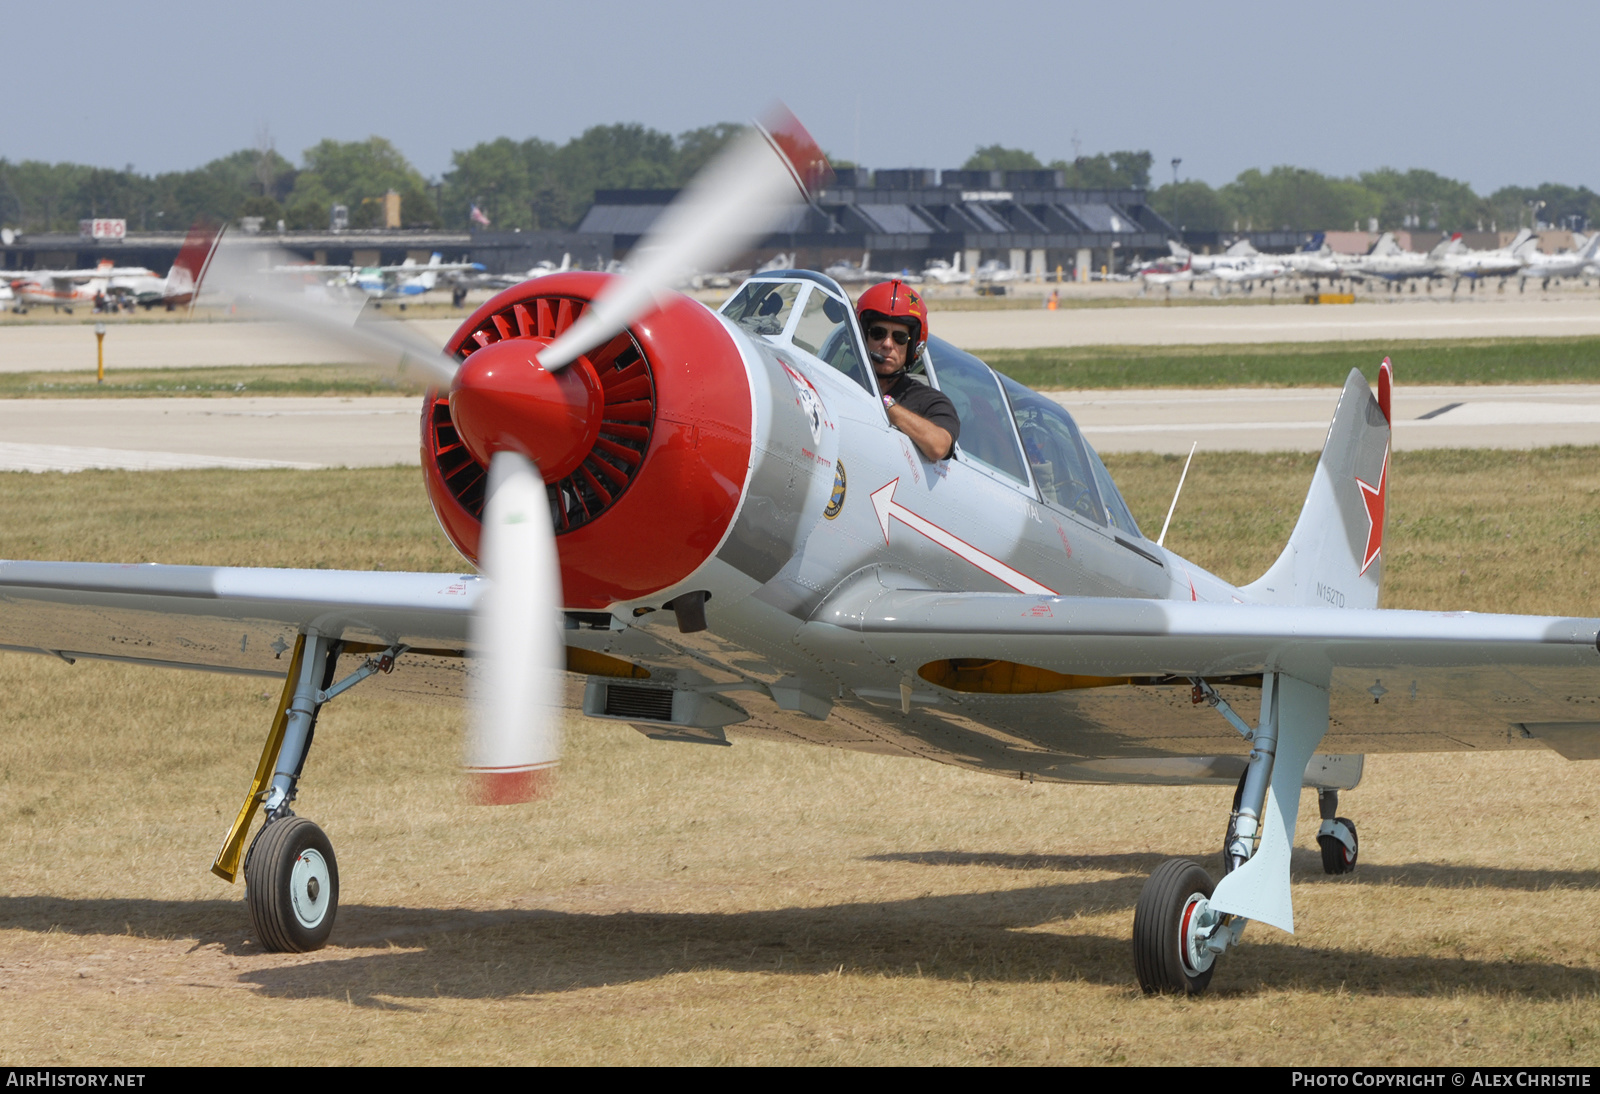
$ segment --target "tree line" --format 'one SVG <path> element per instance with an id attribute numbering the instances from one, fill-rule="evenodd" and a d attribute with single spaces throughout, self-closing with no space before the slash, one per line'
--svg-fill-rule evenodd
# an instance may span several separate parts
<path id="1" fill-rule="evenodd" d="M 596 126 L 560 145 L 534 137 L 521 141 L 502 137 L 453 153 L 451 169 L 430 182 L 384 137 L 348 142 L 325 140 L 305 150 L 297 167 L 264 141 L 188 171 L 149 174 L 69 163 L 0 160 L 0 224 L 29 232 L 74 231 L 80 218 L 125 217 L 131 230 L 181 230 L 202 217 L 225 222 L 258 215 L 270 226 L 281 219 L 289 229 L 327 229 L 333 204 L 347 206 L 352 228 L 379 226 L 385 191 L 399 192 L 404 226 L 467 229 L 475 206 L 494 229 L 571 229 L 602 189 L 680 187 L 742 129 L 734 123 L 721 123 L 673 135 L 636 124 Z M 1151 206 L 1176 225 L 1193 230 L 1318 230 L 1381 227 L 1472 231 L 1546 223 L 1564 227 L 1600 223 L 1600 196 L 1582 185 L 1507 186 L 1481 197 L 1467 184 L 1426 170 L 1382 168 L 1345 179 L 1291 166 L 1247 170 L 1222 187 L 1182 178 L 1152 187 L 1153 155 L 1148 151 L 1118 151 L 1044 163 L 1030 151 L 993 145 L 976 149 L 964 169 L 1059 169 L 1070 188 L 1146 188 Z"/>

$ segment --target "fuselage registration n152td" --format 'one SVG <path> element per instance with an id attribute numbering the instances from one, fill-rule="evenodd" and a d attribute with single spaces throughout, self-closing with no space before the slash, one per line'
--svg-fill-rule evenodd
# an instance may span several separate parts
<path id="1" fill-rule="evenodd" d="M 512 674 L 561 670 L 567 705 L 664 741 L 723 745 L 748 736 L 928 759 L 1007 777 L 1062 782 L 1237 785 L 1219 880 L 1189 860 L 1169 860 L 1154 872 L 1135 910 L 1135 973 L 1146 991 L 1201 992 L 1250 919 L 1293 930 L 1288 859 L 1303 787 L 1318 791 L 1323 867 L 1339 874 L 1357 865 L 1356 825 L 1337 814 L 1337 794 L 1358 784 L 1366 752 L 1550 747 L 1574 759 L 1596 755 L 1600 620 L 1380 610 L 1392 379 L 1385 360 L 1375 393 L 1357 371 L 1346 381 L 1299 521 L 1280 559 L 1257 582 L 1237 588 L 1146 538 L 1068 412 L 936 337 L 918 363 L 922 377 L 952 398 L 963 424 L 953 458 L 930 463 L 888 422 L 848 295 L 826 275 L 795 269 L 751 278 L 717 311 L 675 294 L 556 374 L 539 361 L 615 279 L 603 273 L 556 273 L 506 290 L 476 309 L 446 346 L 456 378 L 424 399 L 420 438 L 425 485 L 442 528 L 467 560 L 479 564 L 490 529 L 508 529 L 486 573 L 414 574 L 13 561 L 0 563 L 0 642 L 6 649 L 280 676 L 284 689 L 249 794 L 212 869 L 232 881 L 255 813 L 268 816 L 245 860 L 251 921 L 269 949 L 312 950 L 327 939 L 338 903 L 338 862 L 322 830 L 290 809 L 320 707 L 354 685 L 434 698 L 471 692 L 481 661 L 505 652 L 493 629 L 473 629 L 474 610 L 523 581 L 560 583 L 547 622 L 549 654 L 514 654 Z M 551 758 L 475 762 L 488 800 L 547 773 Z"/>

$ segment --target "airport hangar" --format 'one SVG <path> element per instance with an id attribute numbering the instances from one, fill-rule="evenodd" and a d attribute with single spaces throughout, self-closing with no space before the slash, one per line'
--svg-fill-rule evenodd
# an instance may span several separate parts
<path id="1" fill-rule="evenodd" d="M 1149 206 L 1143 189 L 1075 189 L 1064 186 L 1062 172 L 1054 170 L 998 171 L 843 168 L 812 205 L 795 210 L 785 224 L 735 265 L 753 266 L 780 252 L 793 254 L 795 265 L 817 269 L 870 256 L 871 269 L 920 271 L 933 260 L 962 256 L 963 271 L 992 260 L 1031 276 L 1085 277 L 1104 268 L 1120 272 L 1136 259 L 1168 254 L 1167 240 L 1180 238 L 1202 253 L 1222 244 L 1217 232 L 1181 232 Z M 263 232 L 257 237 L 318 263 L 355 266 L 397 264 L 408 257 L 424 262 L 436 251 L 447 261 L 477 261 L 495 273 L 517 272 L 570 253 L 574 264 L 595 269 L 624 258 L 676 194 L 673 190 L 602 190 L 575 229 L 568 231 L 443 231 L 419 229 Z M 21 235 L 0 247 L 0 267 L 9 270 L 90 267 L 103 258 L 165 272 L 184 241 L 181 232 L 129 232 L 122 241 L 94 240 L 68 233 Z M 1309 232 L 1246 232 L 1259 250 L 1284 251 L 1301 245 Z"/>

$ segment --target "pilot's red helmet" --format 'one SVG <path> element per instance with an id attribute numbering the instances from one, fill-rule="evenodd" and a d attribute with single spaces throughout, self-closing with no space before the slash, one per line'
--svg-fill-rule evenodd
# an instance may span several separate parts
<path id="1" fill-rule="evenodd" d="M 928 311 L 921 295 L 912 287 L 896 279 L 878 284 L 862 293 L 857 302 L 857 315 L 864 332 L 873 319 L 886 319 L 907 324 L 911 329 L 911 341 L 907 348 L 906 363 L 911 364 L 921 351 L 929 335 Z"/>

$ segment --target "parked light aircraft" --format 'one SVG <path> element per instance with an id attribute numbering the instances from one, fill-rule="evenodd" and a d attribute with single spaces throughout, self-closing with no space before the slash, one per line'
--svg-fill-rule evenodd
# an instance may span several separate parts
<path id="1" fill-rule="evenodd" d="M 133 277 L 155 277 L 152 271 L 142 267 L 117 267 L 111 259 L 103 259 L 92 269 L 29 271 L 11 279 L 10 285 L 16 300 L 15 311 L 25 312 L 32 306 L 48 306 L 71 313 L 76 306 L 89 305 L 106 293 L 114 278 Z"/>
<path id="2" fill-rule="evenodd" d="M 888 275 L 870 269 L 871 250 L 863 252 L 860 264 L 855 264 L 842 260 L 826 267 L 825 273 L 841 284 L 857 284 L 882 280 Z"/>
<path id="3" fill-rule="evenodd" d="M 1359 260 L 1359 256 L 1341 255 L 1334 252 L 1326 242 L 1324 233 L 1318 231 L 1301 250 L 1278 257 L 1289 274 L 1308 280 L 1342 278 Z"/>
<path id="4" fill-rule="evenodd" d="M 201 224 L 190 230 L 167 276 L 162 279 L 146 271 L 141 274 L 115 276 L 111 278 L 107 290 L 108 295 L 130 298 L 134 304 L 149 309 L 159 306 L 171 311 L 194 302 L 196 286 L 202 282 L 207 267 L 223 234 L 222 228 Z"/>
<path id="5" fill-rule="evenodd" d="M 558 699 L 662 741 L 715 743 L 748 736 L 919 757 L 1012 778 L 1088 783 L 1237 784 L 1220 882 L 1184 858 L 1159 865 L 1138 900 L 1133 925 L 1136 977 L 1147 991 L 1201 992 L 1250 919 L 1291 930 L 1290 859 L 1302 787 L 1318 790 L 1323 868 L 1339 874 L 1357 866 L 1357 826 L 1337 812 L 1338 793 L 1359 783 L 1363 752 L 1551 748 L 1568 757 L 1600 755 L 1600 619 L 1381 610 L 1393 379 L 1385 360 L 1375 393 L 1358 371 L 1345 382 L 1303 510 L 1283 553 L 1258 581 L 1236 588 L 1146 537 L 1068 412 L 937 337 L 919 361 L 925 379 L 951 396 L 963 423 L 953 458 L 930 463 L 889 423 L 847 295 L 830 276 L 787 270 L 752 278 L 717 312 L 665 289 L 682 271 L 746 250 L 791 202 L 822 183 L 826 162 L 796 121 L 784 114 L 740 141 L 661 218 L 658 245 L 624 277 L 571 271 L 503 291 L 466 319 L 440 357 L 389 322 L 338 328 L 378 353 L 403 348 L 439 378 L 422 405 L 424 477 L 443 531 L 481 574 L 311 571 L 20 561 L 0 563 L 0 641 L 6 649 L 281 676 L 284 688 L 249 792 L 212 869 L 232 881 L 255 813 L 267 816 L 244 864 L 250 918 L 267 949 L 313 950 L 332 930 L 341 875 L 328 837 L 292 810 L 319 708 L 354 685 L 419 696 L 474 695 L 467 762 L 484 801 L 523 800 L 544 787 L 558 759 Z M 327 312 L 283 291 L 281 313 L 327 324 Z"/>
<path id="6" fill-rule="evenodd" d="M 558 264 L 545 259 L 522 273 L 498 274 L 484 274 L 474 279 L 475 283 L 491 287 L 506 288 L 553 273 L 565 272 L 571 269 L 571 253 L 563 253 L 562 261 Z"/>
<path id="7" fill-rule="evenodd" d="M 434 252 L 425 266 L 409 257 L 398 265 L 374 266 L 323 265 L 288 262 L 275 267 L 274 272 L 284 274 L 316 275 L 333 274 L 333 284 L 353 287 L 375 302 L 390 300 L 406 301 L 437 288 L 441 276 L 484 272 L 484 265 L 475 262 L 443 263 L 440 253 Z"/>
<path id="8" fill-rule="evenodd" d="M 1549 255 L 1534 251 L 1519 271 L 1519 291 L 1524 290 L 1527 280 L 1540 280 L 1543 288 L 1547 288 L 1552 280 L 1585 276 L 1585 271 L 1600 255 L 1600 232 L 1582 243 L 1575 239 L 1575 249 Z"/>
<path id="9" fill-rule="evenodd" d="M 1370 252 L 1348 270 L 1348 276 L 1359 278 L 1375 277 L 1393 282 L 1416 278 L 1433 277 L 1438 271 L 1441 258 L 1450 247 L 1452 240 L 1444 240 L 1428 254 L 1405 251 L 1400 248 L 1391 232 L 1384 232 Z"/>
<path id="10" fill-rule="evenodd" d="M 47 304 L 70 313 L 76 304 L 92 304 L 97 296 L 130 295 L 136 303 L 147 308 L 161 305 L 170 310 L 192 303 L 195 285 L 202 279 L 222 234 L 219 228 L 203 223 L 192 228 L 164 280 L 145 267 L 118 267 L 109 259 L 103 259 L 93 270 L 32 271 L 9 282 L 17 301 L 16 310 L 23 313 L 31 305 Z"/>
<path id="11" fill-rule="evenodd" d="M 1220 268 L 1235 268 L 1247 265 L 1261 254 L 1247 239 L 1238 239 L 1221 254 L 1195 254 L 1175 240 L 1169 240 L 1168 245 L 1173 257 L 1189 265 L 1199 276 Z"/>
<path id="12" fill-rule="evenodd" d="M 969 283 L 972 279 L 972 272 L 962 269 L 962 255 L 959 250 L 954 253 L 952 260 L 934 259 L 922 270 L 922 278 L 926 281 L 930 281 L 945 285 Z"/>
<path id="13" fill-rule="evenodd" d="M 1516 275 L 1533 255 L 1537 254 L 1538 240 L 1533 231 L 1525 228 L 1505 247 L 1489 250 L 1468 250 L 1463 247 L 1459 233 L 1452 237 L 1448 246 L 1438 257 L 1438 275 L 1458 280 L 1462 278 L 1507 277 Z"/>
<path id="14" fill-rule="evenodd" d="M 1160 259 L 1143 264 L 1137 271 L 1137 276 L 1144 281 L 1145 285 L 1169 286 L 1179 283 L 1189 283 L 1192 289 L 1196 275 L 1189 258 L 1181 259 Z"/>

